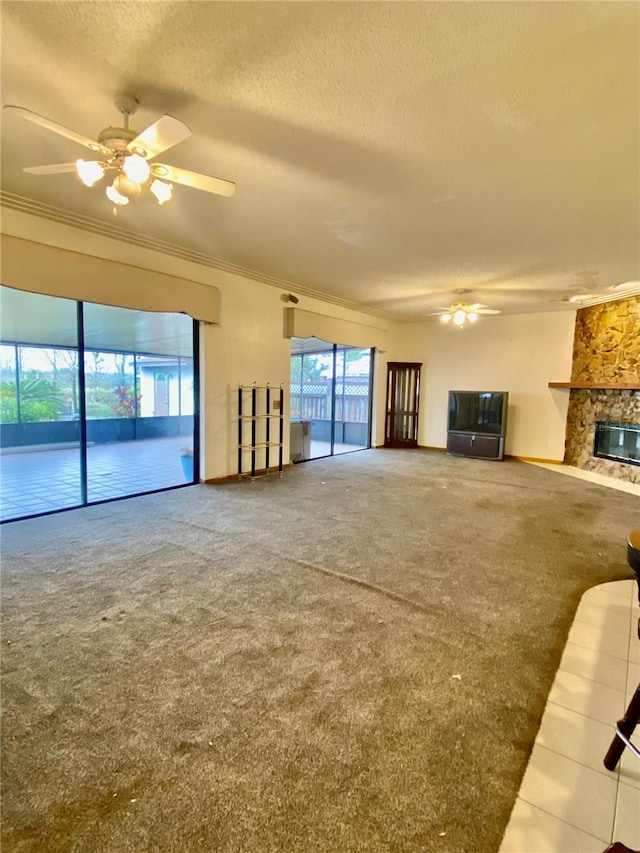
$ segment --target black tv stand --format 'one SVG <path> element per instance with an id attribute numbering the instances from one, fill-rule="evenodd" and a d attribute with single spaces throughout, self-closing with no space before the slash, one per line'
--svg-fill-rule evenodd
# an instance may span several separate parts
<path id="1" fill-rule="evenodd" d="M 504 436 L 452 431 L 448 431 L 447 438 L 447 453 L 451 455 L 502 461 L 504 457 Z"/>
<path id="2" fill-rule="evenodd" d="M 508 391 L 466 391 L 450 390 L 448 404 L 447 437 L 447 452 L 452 455 L 500 461 L 504 459 L 504 446 L 506 430 L 508 405 Z"/>

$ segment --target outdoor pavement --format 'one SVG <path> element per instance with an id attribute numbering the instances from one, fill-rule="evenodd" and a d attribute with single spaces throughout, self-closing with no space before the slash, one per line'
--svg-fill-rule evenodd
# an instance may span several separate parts
<path id="1" fill-rule="evenodd" d="M 66 447 L 59 449 L 34 450 L 0 454 L 0 519 L 4 521 L 81 505 L 80 472 L 80 456 L 78 447 Z M 91 445 L 87 449 L 88 499 L 89 503 L 176 486 L 185 483 L 180 460 L 180 449 L 190 444 L 189 437 L 178 436 L 165 438 Z"/>
<path id="2" fill-rule="evenodd" d="M 78 447 L 65 447 L 57 449 L 31 450 L 24 452 L 6 452 L 0 455 L 0 521 L 11 520 L 82 505 L 80 482 L 80 456 Z M 190 444 L 188 436 L 173 437 L 91 445 L 87 448 L 88 498 L 90 503 L 143 493 L 185 484 L 180 458 L 180 449 Z M 330 455 L 330 443 L 311 441 L 311 459 Z M 360 446 L 335 443 L 334 450 L 335 455 L 365 448 Z"/>
<path id="3" fill-rule="evenodd" d="M 300 461 L 306 461 L 331 455 L 331 446 L 330 442 L 322 441 L 318 441 L 312 438 L 310 445 L 310 454 L 307 460 Z M 334 444 L 334 455 L 336 455 L 366 449 L 365 445 L 343 444 L 336 442 Z"/>

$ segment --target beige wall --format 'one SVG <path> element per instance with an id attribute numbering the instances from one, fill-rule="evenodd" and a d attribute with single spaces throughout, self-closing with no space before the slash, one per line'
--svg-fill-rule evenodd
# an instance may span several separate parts
<path id="1" fill-rule="evenodd" d="M 568 392 L 549 390 L 547 382 L 567 380 L 570 375 L 575 313 L 567 312 L 491 317 L 482 317 L 474 324 L 461 329 L 442 324 L 436 318 L 405 328 L 397 345 L 403 360 L 422 362 L 419 438 L 420 446 L 445 447 L 448 390 L 494 390 L 509 391 L 509 410 L 505 451 L 509 455 L 557 461 L 563 460 Z"/>
<path id="2" fill-rule="evenodd" d="M 160 283 L 170 276 L 209 286 L 220 294 L 219 325 L 201 323 L 201 479 L 216 479 L 237 472 L 237 384 L 268 383 L 277 387 L 282 383 L 288 389 L 290 364 L 290 342 L 285 333 L 286 307 L 281 298 L 283 289 L 152 250 L 132 245 L 12 210 L 3 211 L 2 229 L 5 234 L 101 258 L 110 258 L 109 276 L 118 264 L 145 269 L 145 282 L 153 284 L 155 272 Z M 300 297 L 299 308 L 323 317 L 323 331 L 331 335 L 333 320 L 338 338 L 344 343 L 345 329 L 352 330 L 355 346 L 362 346 L 367 339 L 373 347 L 386 338 L 393 324 L 364 313 L 308 297 Z M 374 417 L 372 443 L 381 445 L 384 435 L 384 421 L 378 423 Z M 87 286 L 84 298 L 91 302 L 96 282 L 94 277 L 93 287 Z M 285 429 L 285 461 L 288 460 L 288 429 Z M 378 372 L 379 382 L 385 382 L 386 369 Z M 167 310 L 160 305 L 148 304 L 149 309 Z M 108 287 L 109 281 L 98 281 L 98 285 Z M 284 414 L 288 417 L 288 392 Z M 41 275 L 46 279 L 48 270 L 44 268 Z"/>
<path id="3" fill-rule="evenodd" d="M 358 346 L 376 345 L 372 445 L 381 446 L 384 440 L 387 360 L 423 362 L 419 444 L 444 448 L 446 441 L 447 391 L 452 388 L 509 390 L 510 406 L 506 453 L 531 458 L 562 460 L 568 392 L 548 390 L 548 381 L 569 379 L 575 312 L 486 317 L 462 331 L 442 325 L 435 318 L 421 323 L 400 324 L 315 298 L 301 296 L 298 307 L 305 324 L 316 322 L 314 314 L 328 339 Z M 287 307 L 282 300 L 283 289 L 146 248 L 139 247 L 12 210 L 3 211 L 2 229 L 6 234 L 78 252 L 216 288 L 220 295 L 219 325 L 201 324 L 201 440 L 203 480 L 227 476 L 237 471 L 237 399 L 235 395 L 238 384 L 267 383 L 288 387 L 290 346 L 285 327 Z M 285 429 L 285 459 L 288 459 L 288 429 Z M 353 330 L 353 340 L 345 340 L 345 330 Z"/>

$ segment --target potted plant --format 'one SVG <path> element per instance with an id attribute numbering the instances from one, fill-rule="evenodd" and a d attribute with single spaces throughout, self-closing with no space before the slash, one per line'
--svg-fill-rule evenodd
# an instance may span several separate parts
<path id="1" fill-rule="evenodd" d="M 181 455 L 180 457 L 184 476 L 187 482 L 193 482 L 194 478 L 194 461 L 192 448 L 188 447 L 183 447 L 181 450 Z"/>

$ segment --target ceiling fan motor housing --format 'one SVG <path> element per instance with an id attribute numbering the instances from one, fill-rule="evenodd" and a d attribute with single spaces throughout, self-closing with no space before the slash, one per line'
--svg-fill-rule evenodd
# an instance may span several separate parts
<path id="1" fill-rule="evenodd" d="M 100 132 L 98 139 L 98 143 L 114 151 L 120 151 L 129 153 L 127 147 L 130 142 L 138 135 L 136 131 L 119 127 L 108 127 Z"/>

